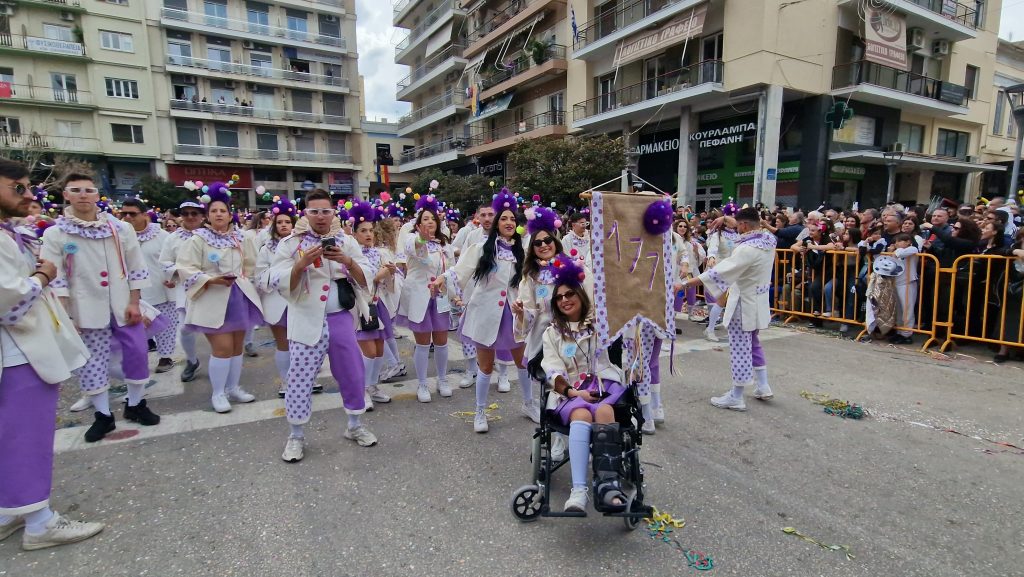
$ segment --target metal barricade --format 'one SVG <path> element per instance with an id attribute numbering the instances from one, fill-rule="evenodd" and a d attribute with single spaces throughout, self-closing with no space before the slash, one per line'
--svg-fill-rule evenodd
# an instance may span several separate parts
<path id="1" fill-rule="evenodd" d="M 896 325 L 891 331 L 896 332 L 908 332 L 927 337 L 921 347 L 922 353 L 937 342 L 937 327 L 945 325 L 936 321 L 940 307 L 938 302 L 941 284 L 948 281 L 948 277 L 944 277 L 936 257 L 926 253 L 918 253 L 903 260 L 907 265 L 915 268 L 917 273 L 917 281 L 896 287 L 899 303 Z M 930 269 L 935 271 L 935 283 L 925 283 L 926 272 Z M 932 303 L 930 318 L 923 318 L 926 314 L 925 302 Z M 858 338 L 862 338 L 867 332 L 866 326 Z M 909 302 L 914 302 L 911 307 L 904 306 Z"/>
<path id="2" fill-rule="evenodd" d="M 951 269 L 942 269 L 951 287 L 949 302 L 941 307 L 949 313 L 946 322 L 938 323 L 947 329 L 946 338 L 939 350 L 946 351 L 957 339 L 984 343 L 1019 347 L 1024 346 L 1024 314 L 1024 295 L 1022 289 L 1024 274 L 1014 269 L 1019 259 L 992 255 L 965 255 L 956 259 Z"/>

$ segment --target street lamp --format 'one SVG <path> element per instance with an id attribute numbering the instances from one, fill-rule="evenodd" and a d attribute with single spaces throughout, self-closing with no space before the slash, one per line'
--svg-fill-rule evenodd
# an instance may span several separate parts
<path id="1" fill-rule="evenodd" d="M 894 198 L 895 174 L 896 169 L 903 156 L 902 147 L 894 147 L 891 150 L 883 152 L 883 156 L 885 159 L 885 164 L 888 170 L 888 175 L 886 199 L 886 205 L 893 204 Z"/>
<path id="2" fill-rule="evenodd" d="M 1020 164 L 1022 153 L 1022 145 L 1024 145 L 1024 83 L 1004 88 L 1004 93 L 1009 103 L 1011 114 L 1015 120 L 1017 131 L 1017 139 L 1016 148 L 1013 160 L 1009 194 L 1009 198 L 1016 198 L 1020 172 Z"/>

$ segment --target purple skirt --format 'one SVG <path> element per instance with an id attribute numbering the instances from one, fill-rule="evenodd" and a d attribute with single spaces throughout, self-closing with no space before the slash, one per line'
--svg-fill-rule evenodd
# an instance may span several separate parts
<path id="1" fill-rule="evenodd" d="M 422 321 L 418 322 L 414 322 L 410 320 L 404 315 L 399 315 L 397 321 L 399 325 L 409 328 L 412 332 L 417 333 L 446 332 L 450 329 L 450 316 L 448 312 L 437 312 L 436 297 L 432 297 L 429 301 Z"/>
<path id="2" fill-rule="evenodd" d="M 385 340 L 393 337 L 393 324 L 391 316 L 389 312 L 380 300 L 376 303 L 380 329 L 369 331 L 356 331 L 356 337 L 358 341 L 362 341 Z"/>
<path id="3" fill-rule="evenodd" d="M 257 306 L 249 300 L 238 286 L 232 285 L 223 323 L 220 327 L 213 328 L 187 324 L 186 328 L 192 331 L 205 334 L 217 334 L 243 332 L 258 325 L 263 322 L 261 311 Z"/>
<path id="4" fill-rule="evenodd" d="M 620 383 L 609 380 L 602 380 L 601 382 L 606 392 L 611 394 L 597 403 L 590 403 L 580 398 L 562 399 L 559 404 L 554 410 L 554 416 L 564 425 L 569 425 L 572 412 L 580 408 L 585 408 L 590 412 L 592 417 L 596 417 L 597 408 L 602 404 L 612 404 L 616 403 L 626 390 Z M 588 382 L 585 390 L 596 393 L 599 389 L 596 379 L 591 378 Z"/>
<path id="5" fill-rule="evenodd" d="M 484 344 L 468 339 L 469 342 L 478 348 L 483 349 L 503 351 L 509 351 L 520 348 L 525 347 L 525 342 L 519 342 L 514 339 L 514 322 L 513 315 L 508 304 L 506 303 L 503 310 L 502 316 L 495 341 L 490 344 Z"/>

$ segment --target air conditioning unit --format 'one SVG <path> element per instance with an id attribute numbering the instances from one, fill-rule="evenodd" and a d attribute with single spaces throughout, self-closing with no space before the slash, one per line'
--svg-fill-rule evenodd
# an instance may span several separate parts
<path id="1" fill-rule="evenodd" d="M 906 151 L 903 142 L 895 142 L 886 147 L 886 152 L 899 153 L 903 153 Z"/>
<path id="2" fill-rule="evenodd" d="M 7 16 L 13 16 L 15 12 L 15 7 L 11 5 L 0 5 L 0 15 Z"/>
<path id="3" fill-rule="evenodd" d="M 950 44 L 948 40 L 943 39 L 939 39 L 934 41 L 932 45 L 932 52 L 934 56 L 945 56 L 949 55 L 950 49 Z"/>
<path id="4" fill-rule="evenodd" d="M 192 75 L 185 75 L 187 76 L 183 76 L 183 83 L 191 85 L 193 85 L 197 84 L 197 80 L 196 76 Z"/>
<path id="5" fill-rule="evenodd" d="M 62 11 L 61 10 L 60 15 L 61 20 L 66 21 L 72 22 L 75 18 L 73 13 L 68 11 Z"/>
<path id="6" fill-rule="evenodd" d="M 336 23 L 339 21 L 338 20 L 337 16 L 333 15 L 327 15 L 325 16 L 324 17 L 324 22 L 331 23 Z"/>
<path id="7" fill-rule="evenodd" d="M 920 50 L 925 48 L 926 44 L 925 33 L 923 29 L 919 28 L 909 28 L 907 32 L 907 44 L 909 49 L 916 50 Z"/>
<path id="8" fill-rule="evenodd" d="M 300 128 L 291 128 L 290 130 L 290 134 L 294 136 L 302 136 L 304 131 Z"/>
<path id="9" fill-rule="evenodd" d="M 253 42 L 249 40 L 243 40 L 242 43 L 242 47 L 245 49 L 250 49 L 250 50 L 255 48 L 255 46 Z"/>
<path id="10" fill-rule="evenodd" d="M 227 80 L 223 82 L 224 87 L 230 89 L 236 88 L 235 87 L 235 82 L 230 80 Z"/>

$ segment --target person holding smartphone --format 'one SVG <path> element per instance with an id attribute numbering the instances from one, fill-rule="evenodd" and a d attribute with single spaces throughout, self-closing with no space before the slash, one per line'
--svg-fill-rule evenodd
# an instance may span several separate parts
<path id="1" fill-rule="evenodd" d="M 252 281 L 256 259 L 255 247 L 232 222 L 231 199 L 227 186 L 221 182 L 210 183 L 206 208 L 206 226 L 198 229 L 179 251 L 176 264 L 187 297 L 185 320 L 187 330 L 205 334 L 211 348 L 208 371 L 212 387 L 211 403 L 216 412 L 225 413 L 231 411 L 231 402 L 246 403 L 254 401 L 255 397 L 240 387 L 245 331 L 261 322 L 263 315 L 260 297 Z"/>

